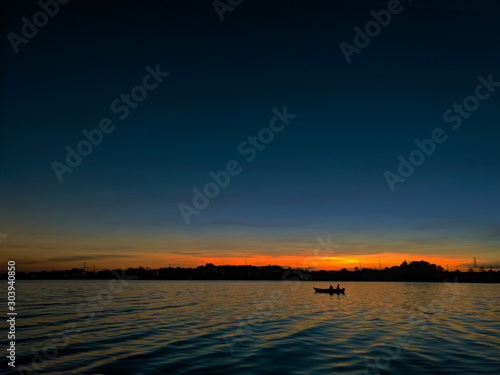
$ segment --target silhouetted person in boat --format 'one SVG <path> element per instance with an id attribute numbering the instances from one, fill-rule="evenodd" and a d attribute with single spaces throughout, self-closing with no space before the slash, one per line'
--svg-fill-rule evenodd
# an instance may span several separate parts
<path id="1" fill-rule="evenodd" d="M 336 289 L 339 290 L 340 290 L 340 289 L 339 285 L 341 284 L 338 284 Z"/>
<path id="2" fill-rule="evenodd" d="M 331 290 L 333 290 L 333 288 L 331 284 L 329 288 Z"/>

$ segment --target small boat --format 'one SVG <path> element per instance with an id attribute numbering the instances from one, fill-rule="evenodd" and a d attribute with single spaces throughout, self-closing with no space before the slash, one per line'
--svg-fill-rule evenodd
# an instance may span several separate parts
<path id="1" fill-rule="evenodd" d="M 323 293 L 336 294 L 340 294 L 340 293 L 344 294 L 345 288 L 337 289 L 329 289 L 331 288 L 325 289 L 317 288 L 313 287 L 317 293 Z"/>

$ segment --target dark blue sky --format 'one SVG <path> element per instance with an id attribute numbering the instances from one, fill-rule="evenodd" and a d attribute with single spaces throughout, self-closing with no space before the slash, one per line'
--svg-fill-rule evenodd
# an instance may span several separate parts
<path id="1" fill-rule="evenodd" d="M 500 235 L 499 192 L 500 87 L 454 131 L 442 118 L 445 111 L 475 92 L 479 75 L 500 82 L 498 39 L 500 32 L 500 5 L 493 1 L 401 1 L 402 12 L 393 15 L 390 23 L 348 64 L 339 47 L 340 42 L 353 43 L 355 26 L 362 28 L 373 19 L 369 11 L 388 9 L 385 1 L 252 2 L 244 0 L 220 21 L 211 1 L 69 2 L 16 53 L 5 36 L 4 43 L 5 77 L 2 128 L 0 199 L 0 232 L 10 235 L 0 243 L 3 258 L 15 258 L 28 269 L 81 266 L 84 261 L 106 267 L 113 265 L 197 265 L 207 260 L 241 262 L 247 259 L 297 264 L 314 254 L 317 237 L 330 235 L 341 246 L 318 266 L 333 267 L 353 261 L 396 263 L 403 259 L 434 259 L 464 266 L 475 256 L 483 265 L 500 264 L 498 249 Z M 243 170 L 187 225 L 178 209 L 180 202 L 192 206 L 193 188 L 201 189 L 210 180 L 209 172 L 221 170 L 232 159 L 239 161 Z M 449 137 L 392 193 L 383 175 L 387 170 L 397 174 L 399 154 L 407 158 L 416 147 L 413 140 L 427 138 L 439 126 Z M 116 128 L 71 172 L 59 182 L 50 163 L 65 161 L 67 145 L 75 148 L 83 138 L 82 131 L 97 128 L 103 117 L 111 118 Z M 148 67 L 158 66 L 171 74 L 122 120 L 110 110 L 110 104 L 142 82 Z M 237 150 L 239 144 L 269 125 L 273 108 L 282 109 L 297 115 L 249 164 Z M 40 7 L 35 2 L 11 1 L 6 32 L 21 34 L 22 16 L 31 20 Z"/>

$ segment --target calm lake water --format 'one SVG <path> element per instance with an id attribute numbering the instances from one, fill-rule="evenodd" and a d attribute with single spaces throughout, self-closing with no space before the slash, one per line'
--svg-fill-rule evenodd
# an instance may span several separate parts
<path id="1" fill-rule="evenodd" d="M 107 281 L 19 281 L 17 297 L 17 366 L 26 365 L 26 373 L 57 374 L 385 374 L 500 374 L 500 285 L 437 283 L 344 282 L 340 285 L 346 288 L 345 295 L 314 294 L 313 286 L 328 287 L 328 283 L 268 281 L 116 281 L 112 285 Z"/>

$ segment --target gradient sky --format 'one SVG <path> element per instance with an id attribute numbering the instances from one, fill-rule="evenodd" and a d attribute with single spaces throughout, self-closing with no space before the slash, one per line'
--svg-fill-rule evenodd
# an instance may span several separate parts
<path id="1" fill-rule="evenodd" d="M 0 172 L 0 232 L 9 235 L 0 239 L 0 262 L 15 259 L 20 270 L 53 270 L 96 265 L 96 269 L 135 266 L 195 266 L 209 262 L 220 264 L 272 264 L 337 269 L 344 267 L 389 265 L 423 259 L 443 265 L 466 267 L 475 256 L 480 266 L 500 268 L 500 112 L 500 87 L 455 131 L 443 119 L 443 112 L 474 92 L 480 75 L 500 81 L 500 55 L 497 44 L 500 33 L 500 4 L 494 0 L 402 1 L 403 9 L 348 65 L 339 47 L 340 42 L 353 43 L 355 25 L 362 28 L 373 19 L 369 11 L 386 9 L 387 1 L 244 1 L 220 20 L 211 2 L 153 1 L 70 1 L 15 54 L 6 33 L 21 33 L 22 17 L 30 19 L 40 9 L 36 2 L 10 1 L 2 62 L 5 78 L 2 102 Z M 179 203 L 191 204 L 194 188 L 202 189 L 210 179 L 209 172 L 221 170 L 230 159 L 239 161 L 243 171 L 187 225 L 179 212 Z M 412 140 L 428 138 L 436 126 L 444 129 L 449 137 L 392 193 L 384 177 L 384 171 L 398 172 L 398 154 L 407 157 L 416 147 Z M 83 139 L 82 130 L 97 128 L 102 117 L 111 117 L 116 127 L 60 184 L 50 164 L 65 161 L 67 144 L 74 148 Z M 110 103 L 142 82 L 148 65 L 171 73 L 123 122 L 110 109 Z M 275 107 L 298 115 L 251 163 L 237 152 L 238 145 L 268 125 Z M 328 239 L 338 245 L 328 255 L 323 249 L 316 258 L 317 238 Z"/>

